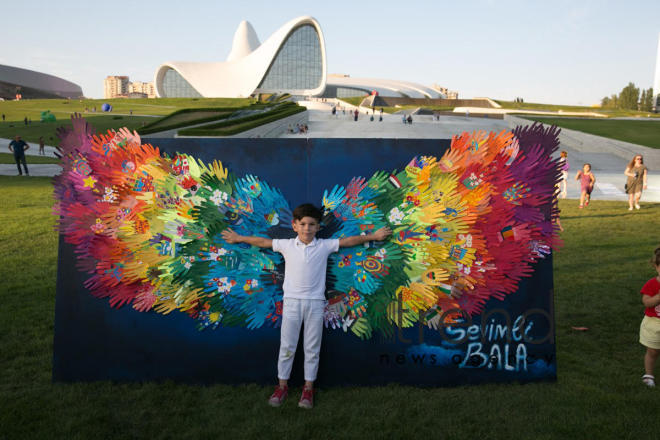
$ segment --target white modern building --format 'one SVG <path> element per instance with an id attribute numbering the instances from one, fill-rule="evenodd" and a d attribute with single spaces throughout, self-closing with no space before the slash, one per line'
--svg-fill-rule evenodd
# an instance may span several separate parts
<path id="1" fill-rule="evenodd" d="M 391 80 L 372 78 L 354 78 L 347 75 L 329 75 L 327 81 L 326 90 L 322 97 L 336 97 L 340 98 L 358 96 L 362 96 L 376 92 L 379 96 L 388 97 L 431 98 L 444 98 L 447 96 L 432 88 L 411 82 L 396 80 Z"/>
<path id="2" fill-rule="evenodd" d="M 319 95 L 324 92 L 326 81 L 326 66 L 325 45 L 321 28 L 317 21 L 311 17 L 302 17 L 289 21 L 261 44 L 254 29 L 247 21 L 241 22 L 235 34 L 232 49 L 226 61 L 205 63 L 193 62 L 166 62 L 158 68 L 154 80 L 157 96 L 162 97 L 247 97 L 256 93 L 290 93 L 296 95 Z"/>
<path id="3" fill-rule="evenodd" d="M 5 65 L 0 65 L 0 98 L 7 99 L 16 99 L 19 95 L 23 99 L 66 98 L 80 98 L 84 96 L 80 86 L 67 80 L 48 74 L 26 69 Z"/>
<path id="4" fill-rule="evenodd" d="M 421 98 L 441 98 L 446 97 L 432 88 L 409 82 L 368 78 L 353 78 L 346 75 L 327 76 L 325 41 L 319 24 L 313 17 L 303 16 L 289 21 L 262 43 L 250 23 L 242 20 L 234 36 L 231 52 L 225 62 L 166 62 L 157 69 L 154 80 L 157 97 L 246 97 L 259 93 L 286 93 L 301 96 L 343 97 L 360 96 L 376 92 L 382 96 Z"/>

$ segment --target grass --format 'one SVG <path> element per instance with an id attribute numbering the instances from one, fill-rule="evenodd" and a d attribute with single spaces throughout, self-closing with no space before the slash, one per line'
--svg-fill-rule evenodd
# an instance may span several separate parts
<path id="1" fill-rule="evenodd" d="M 253 100 L 245 98 L 162 98 L 148 99 L 89 99 L 77 100 L 49 99 L 14 101 L 0 101 L 0 114 L 5 114 L 5 122 L 0 121 L 0 138 L 12 138 L 19 133 L 24 139 L 30 142 L 36 142 L 40 136 L 44 136 L 47 144 L 52 145 L 56 143 L 55 129 L 69 121 L 71 114 L 77 112 L 82 114 L 91 121 L 98 130 L 104 131 L 108 128 L 120 125 L 134 129 L 154 121 L 153 116 L 163 116 L 184 108 L 237 107 L 249 105 Z M 50 110 L 57 118 L 57 122 L 41 123 L 40 118 L 41 111 Z M 104 102 L 113 105 L 113 111 L 109 113 L 103 113 L 100 108 Z M 32 123 L 26 126 L 23 122 L 25 117 L 31 119 Z M 95 106 L 97 111 L 92 112 Z"/>
<path id="2" fill-rule="evenodd" d="M 658 437 L 649 426 L 649 411 L 657 407 L 659 390 L 646 389 L 641 383 L 643 349 L 636 341 L 643 310 L 638 291 L 654 273 L 647 261 L 658 242 L 657 227 L 660 205 L 643 203 L 640 211 L 629 213 L 625 202 L 593 201 L 587 210 L 577 210 L 577 201 L 561 200 L 564 247 L 554 258 L 558 372 L 558 383 L 491 385 L 425 389 L 395 385 L 366 388 L 321 388 L 314 411 L 302 411 L 294 403 L 301 388 L 294 389 L 290 400 L 280 410 L 267 407 L 266 399 L 272 389 L 249 384 L 238 386 L 191 386 L 171 382 L 118 384 L 107 382 L 67 384 L 51 384 L 51 369 L 57 252 L 57 238 L 51 213 L 52 191 L 49 178 L 0 177 L 2 200 L 0 239 L 3 279 L 0 300 L 0 439 L 55 438 L 78 439 L 101 438 L 388 438 L 559 438 L 622 438 L 649 439 Z M 589 331 L 576 333 L 571 326 L 587 326 Z"/>
<path id="3" fill-rule="evenodd" d="M 554 104 L 533 103 L 521 103 L 509 101 L 497 100 L 493 100 L 506 109 L 533 110 L 549 111 L 554 112 L 560 111 L 569 112 L 596 112 L 611 117 L 656 117 L 660 118 L 660 114 L 656 114 L 649 112 L 636 111 L 630 110 L 601 108 L 596 106 L 552 105 Z M 588 114 L 584 116 L 590 117 Z"/>
<path id="4" fill-rule="evenodd" d="M 657 149 L 660 148 L 660 121 L 611 120 L 591 119 L 556 117 L 542 117 L 520 116 L 526 119 L 540 122 L 605 137 L 646 146 Z"/>
<path id="5" fill-rule="evenodd" d="M 229 117 L 235 110 L 209 111 L 197 111 L 194 109 L 183 109 L 155 121 L 139 129 L 140 134 L 147 134 L 156 133 L 160 131 L 169 130 L 207 122 L 215 121 Z"/>
<path id="6" fill-rule="evenodd" d="M 359 106 L 362 101 L 367 97 L 366 93 L 365 95 L 356 97 L 349 97 L 339 98 L 340 101 L 343 101 L 351 105 L 355 106 Z"/>
<path id="7" fill-rule="evenodd" d="M 300 106 L 291 102 L 286 102 L 276 107 L 264 112 L 250 115 L 229 120 L 225 120 L 197 127 L 180 130 L 178 134 L 184 136 L 228 136 L 243 132 L 274 121 L 302 112 L 306 111 L 306 107 Z"/>
<path id="8" fill-rule="evenodd" d="M 30 164 L 59 164 L 59 159 L 53 157 L 28 155 L 26 153 L 26 161 L 29 167 Z M 15 164 L 13 153 L 0 153 L 0 164 Z"/>
<path id="9" fill-rule="evenodd" d="M 0 138 L 5 138 L 9 139 L 14 138 L 18 133 L 26 142 L 38 142 L 39 137 L 43 137 L 45 141 L 46 145 L 56 145 L 60 142 L 55 132 L 59 127 L 72 125 L 68 117 L 65 119 L 60 119 L 54 122 L 46 122 L 34 121 L 27 126 L 22 123 L 8 122 L 0 123 Z M 142 116 L 98 115 L 100 114 L 86 114 L 85 117 L 97 131 L 105 133 L 109 128 L 127 127 L 132 130 L 140 127 L 144 124 L 150 122 L 155 118 Z"/>

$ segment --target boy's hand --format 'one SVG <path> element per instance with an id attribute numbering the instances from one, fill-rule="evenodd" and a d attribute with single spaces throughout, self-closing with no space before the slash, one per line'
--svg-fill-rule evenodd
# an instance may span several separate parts
<path id="1" fill-rule="evenodd" d="M 392 230 L 388 227 L 387 226 L 379 229 L 373 233 L 374 239 L 377 241 L 381 241 L 388 237 L 388 236 L 392 234 Z"/>
<path id="2" fill-rule="evenodd" d="M 238 243 L 240 242 L 242 237 L 230 228 L 228 228 L 221 232 L 222 237 L 226 242 L 231 244 Z"/>

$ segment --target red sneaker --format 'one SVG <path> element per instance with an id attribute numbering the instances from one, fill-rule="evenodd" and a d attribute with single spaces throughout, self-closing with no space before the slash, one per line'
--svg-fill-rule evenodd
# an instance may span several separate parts
<path id="1" fill-rule="evenodd" d="M 275 389 L 268 402 L 270 406 L 274 407 L 278 407 L 282 405 L 288 394 L 288 387 L 286 386 L 282 387 L 278 385 Z"/>
<path id="2" fill-rule="evenodd" d="M 313 398 L 314 390 L 311 388 L 303 388 L 302 394 L 298 404 L 299 407 L 306 409 L 312 409 L 313 407 Z"/>

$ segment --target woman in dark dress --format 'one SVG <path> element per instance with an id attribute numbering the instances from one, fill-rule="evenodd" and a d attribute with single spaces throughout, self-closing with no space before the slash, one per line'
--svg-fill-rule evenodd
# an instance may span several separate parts
<path id="1" fill-rule="evenodd" d="M 633 208 L 640 209 L 639 201 L 641 197 L 643 189 L 647 189 L 647 168 L 643 163 L 643 159 L 642 155 L 635 155 L 626 168 L 624 173 L 627 177 L 626 188 L 626 193 L 628 194 L 629 210 L 632 212 Z"/>

